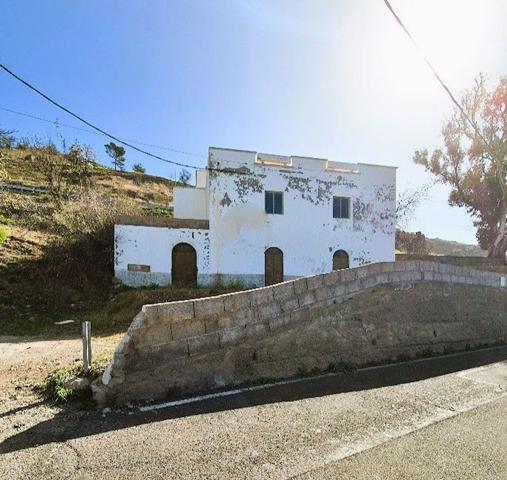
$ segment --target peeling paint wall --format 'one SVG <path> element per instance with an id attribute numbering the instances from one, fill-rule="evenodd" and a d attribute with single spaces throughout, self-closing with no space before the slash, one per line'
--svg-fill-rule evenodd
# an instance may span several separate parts
<path id="1" fill-rule="evenodd" d="M 243 151 L 238 155 L 233 150 L 210 149 L 209 200 L 209 215 L 211 238 L 211 270 L 229 274 L 250 273 L 260 275 L 264 274 L 264 251 L 270 247 L 278 247 L 284 252 L 284 274 L 289 278 L 331 271 L 333 252 L 343 248 L 349 255 L 351 267 L 375 261 L 394 261 L 395 205 L 395 168 L 360 164 L 333 163 L 334 172 L 325 160 L 294 157 L 274 157 Z M 265 214 L 264 191 L 283 191 L 283 215 Z M 333 219 L 333 196 L 351 197 L 351 219 Z M 266 165 L 258 161 L 266 160 Z"/>
<path id="2" fill-rule="evenodd" d="M 130 286 L 166 285 L 171 284 L 172 248 L 179 243 L 184 242 L 193 246 L 197 254 L 198 282 L 208 284 L 208 277 L 210 258 L 210 245 L 209 230 L 195 229 L 151 227 L 126 225 L 115 225 L 115 276 L 124 283 Z M 150 266 L 150 273 L 128 271 L 128 264 L 141 264 Z"/>
<path id="3" fill-rule="evenodd" d="M 332 271 L 333 252 L 344 249 L 348 254 L 351 267 L 373 262 L 393 261 L 395 252 L 395 214 L 396 172 L 395 168 L 365 164 L 351 164 L 315 158 L 287 157 L 244 151 L 210 148 L 208 171 L 198 171 L 196 188 L 175 188 L 175 217 L 203 219 L 209 220 L 209 231 L 199 233 L 202 242 L 195 237 L 197 230 L 117 226 L 117 254 L 116 275 L 132 284 L 132 272 L 126 273 L 126 264 L 133 263 L 151 265 L 151 274 L 135 272 L 138 277 L 158 275 L 156 283 L 170 283 L 171 251 L 177 242 L 191 243 L 198 253 L 198 283 L 209 284 L 216 280 L 241 281 L 249 286 L 261 286 L 264 282 L 264 251 L 271 246 L 283 250 L 285 279 Z M 283 215 L 265 213 L 265 191 L 283 192 Z M 333 196 L 350 197 L 350 219 L 333 219 Z"/>

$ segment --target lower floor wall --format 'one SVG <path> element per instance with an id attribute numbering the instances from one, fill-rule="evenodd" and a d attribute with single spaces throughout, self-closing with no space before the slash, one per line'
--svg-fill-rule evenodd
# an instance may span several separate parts
<path id="1" fill-rule="evenodd" d="M 219 287 L 238 286 L 246 288 L 257 288 L 265 285 L 265 276 L 261 274 L 203 274 L 197 273 L 197 286 L 202 287 Z M 125 285 L 133 287 L 145 287 L 153 285 L 160 286 L 166 286 L 172 283 L 171 273 L 139 272 L 117 269 L 114 276 Z M 284 281 L 292 280 L 299 277 L 284 275 Z"/>
<path id="2" fill-rule="evenodd" d="M 111 402 L 119 404 L 160 399 L 231 386 L 284 378 L 340 368 L 344 365 L 358 365 L 507 342 L 507 290 L 504 275 L 437 263 L 407 262 L 377 264 L 300 279 L 265 288 L 204 299 L 144 306 L 115 352 L 113 361 L 104 374 L 101 393 Z"/>
<path id="3" fill-rule="evenodd" d="M 304 237 L 282 241 L 276 237 L 262 240 L 250 236 L 247 243 L 218 241 L 212 230 L 185 228 L 168 228 L 134 225 L 115 225 L 115 277 L 124 284 L 133 287 L 154 285 L 163 286 L 173 283 L 181 282 L 181 272 L 193 271 L 191 283 L 206 286 L 237 284 L 252 288 L 300 277 L 328 272 L 340 268 L 355 267 L 369 263 L 394 260 L 394 243 L 387 234 L 382 236 L 384 241 L 366 245 L 364 238 L 353 241 L 350 237 L 345 243 L 328 246 L 318 233 L 310 232 L 313 248 Z M 182 256 L 177 252 L 182 246 L 192 254 Z M 337 231 L 335 242 L 343 236 Z M 270 278 L 265 283 L 265 274 Z"/>

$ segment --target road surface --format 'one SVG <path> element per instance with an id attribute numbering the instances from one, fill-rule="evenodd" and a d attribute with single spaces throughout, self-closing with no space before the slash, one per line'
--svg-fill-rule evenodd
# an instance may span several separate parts
<path id="1" fill-rule="evenodd" d="M 196 403 L 144 412 L 134 409 L 105 413 L 55 409 L 43 404 L 30 403 L 0 413 L 0 478 L 19 479 L 73 478 L 86 479 L 191 479 L 195 478 L 224 479 L 250 478 L 257 479 L 482 479 L 507 479 L 507 351 L 505 347 L 475 353 L 360 371 L 354 374 L 332 376 Z"/>

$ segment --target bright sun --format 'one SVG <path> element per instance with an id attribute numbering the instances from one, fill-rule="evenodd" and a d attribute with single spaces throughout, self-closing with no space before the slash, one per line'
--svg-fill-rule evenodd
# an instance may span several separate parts
<path id="1" fill-rule="evenodd" d="M 490 12 L 499 2 L 484 0 L 416 0 L 407 1 L 392 0 L 391 4 L 412 34 L 422 51 L 445 78 L 452 79 L 464 74 L 475 76 L 478 72 L 468 72 L 480 63 L 481 55 L 487 54 L 488 46 L 487 35 L 493 21 L 501 21 Z M 379 55 L 378 62 L 382 64 L 383 71 L 388 73 L 388 81 L 400 89 L 400 93 L 424 90 L 428 84 L 428 78 L 431 74 L 410 42 L 392 17 L 392 24 L 387 26 L 378 46 Z"/>

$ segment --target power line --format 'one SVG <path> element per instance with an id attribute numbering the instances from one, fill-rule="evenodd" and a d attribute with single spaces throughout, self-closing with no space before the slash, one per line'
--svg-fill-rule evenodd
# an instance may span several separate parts
<path id="1" fill-rule="evenodd" d="M 430 69 L 437 80 L 446 92 L 454 104 L 459 110 L 463 116 L 469 123 L 471 125 L 475 132 L 484 143 L 487 148 L 491 151 L 491 148 L 485 138 L 457 100 L 449 88 L 442 79 L 435 68 L 419 46 L 400 18 L 396 13 L 388 0 L 383 0 L 386 6 L 410 40 L 422 57 L 427 65 Z"/>
<path id="2" fill-rule="evenodd" d="M 0 106 L 0 110 L 6 111 L 6 112 L 52 124 L 57 127 L 61 126 L 62 127 L 84 132 L 96 135 L 104 136 L 103 134 L 93 130 L 82 128 L 64 123 L 60 122 L 57 120 L 51 120 L 34 115 L 14 110 L 4 107 Z M 141 142 L 141 141 L 130 139 L 123 139 L 126 141 L 137 144 L 159 149 L 164 150 L 170 151 L 175 153 L 204 158 L 208 158 L 204 155 L 175 149 L 163 146 Z"/>
<path id="3" fill-rule="evenodd" d="M 27 87 L 45 99 L 49 102 L 86 125 L 117 142 L 135 150 L 143 154 L 154 158 L 164 162 L 186 168 L 197 170 L 199 167 L 170 160 L 152 153 L 135 146 L 130 143 L 119 138 L 98 127 L 59 103 L 13 72 L 4 65 L 0 63 L 0 68 Z"/>

